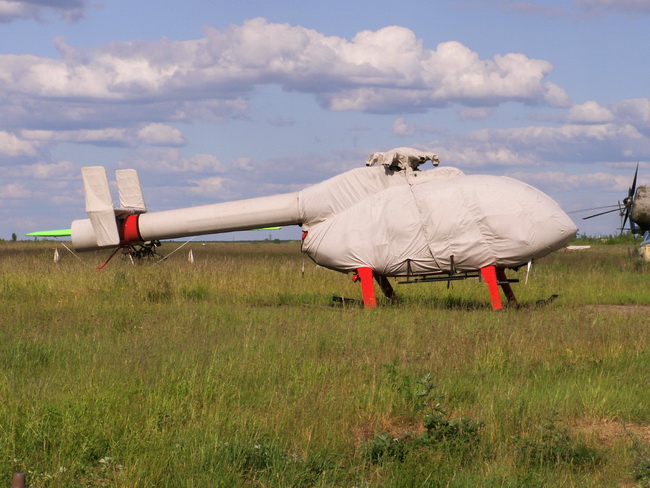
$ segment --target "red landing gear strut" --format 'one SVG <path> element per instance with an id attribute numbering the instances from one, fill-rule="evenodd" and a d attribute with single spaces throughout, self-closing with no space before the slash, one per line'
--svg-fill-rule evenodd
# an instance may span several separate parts
<path id="1" fill-rule="evenodd" d="M 364 306 L 364 308 L 368 309 L 377 307 L 373 278 L 376 280 L 384 294 L 390 301 L 396 301 L 397 297 L 388 279 L 384 276 L 374 274 L 372 269 L 368 267 L 357 268 L 357 274 L 353 276 L 353 281 L 360 281 L 361 283 Z"/>
<path id="2" fill-rule="evenodd" d="M 498 286 L 501 286 L 510 306 L 514 307 L 518 307 L 518 303 L 503 268 L 498 268 L 494 266 L 487 266 L 480 270 L 481 275 L 487 284 L 490 295 L 492 308 L 496 311 L 503 308 Z M 368 309 L 377 307 L 373 278 L 377 281 L 381 289 L 387 298 L 392 301 L 396 301 L 397 297 L 388 279 L 381 275 L 375 275 L 370 267 L 359 267 L 357 273 L 353 277 L 353 281 L 360 281 L 361 283 L 364 307 Z"/>
<path id="3" fill-rule="evenodd" d="M 503 308 L 499 292 L 498 286 L 501 286 L 510 306 L 518 307 L 518 303 L 509 282 L 506 277 L 504 269 L 493 266 L 488 266 L 481 269 L 481 275 L 487 284 L 490 295 L 493 310 L 499 310 Z"/>

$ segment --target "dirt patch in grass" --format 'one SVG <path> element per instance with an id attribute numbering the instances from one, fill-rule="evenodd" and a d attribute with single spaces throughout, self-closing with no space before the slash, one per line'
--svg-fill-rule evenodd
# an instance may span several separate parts
<path id="1" fill-rule="evenodd" d="M 650 424 L 645 425 L 618 421 L 582 419 L 573 423 L 572 430 L 577 433 L 583 433 L 590 436 L 595 436 L 603 445 L 610 446 L 618 443 L 622 440 L 629 441 L 631 436 L 645 443 L 650 443 Z"/>
<path id="2" fill-rule="evenodd" d="M 406 420 L 387 417 L 373 422 L 367 421 L 353 428 L 356 447 L 372 439 L 377 434 L 389 434 L 392 438 L 401 439 L 406 437 L 419 435 L 425 432 L 424 425 L 420 422 L 410 422 Z"/>

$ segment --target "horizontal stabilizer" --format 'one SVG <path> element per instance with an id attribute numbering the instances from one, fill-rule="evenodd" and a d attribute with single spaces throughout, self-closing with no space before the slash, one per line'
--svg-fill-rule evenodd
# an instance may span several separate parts
<path id="1" fill-rule="evenodd" d="M 71 236 L 71 229 L 60 229 L 62 230 L 41 231 L 33 232 L 26 234 L 26 236 L 35 237 L 66 237 Z"/>
<path id="2" fill-rule="evenodd" d="M 98 246 L 102 247 L 107 246 L 118 246 L 120 241 L 113 204 L 105 169 L 102 166 L 82 167 L 82 174 L 85 194 L 86 210 L 92 224 Z"/>
<path id="3" fill-rule="evenodd" d="M 650 246 L 650 232 L 648 231 L 646 231 L 643 236 L 643 240 L 640 245 L 642 247 L 646 246 Z"/>

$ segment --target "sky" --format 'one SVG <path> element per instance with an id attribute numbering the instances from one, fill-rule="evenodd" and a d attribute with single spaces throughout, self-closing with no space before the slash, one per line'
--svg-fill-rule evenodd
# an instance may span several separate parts
<path id="1" fill-rule="evenodd" d="M 68 228 L 73 219 L 85 218 L 81 167 L 103 165 L 113 181 L 115 169 L 136 168 L 150 212 L 296 191 L 363 164 L 370 153 L 406 146 L 437 153 L 443 166 L 456 166 L 468 174 L 506 175 L 527 182 L 551 196 L 569 213 L 583 235 L 616 234 L 621 221 L 617 213 L 583 221 L 578 210 L 615 204 L 626 197 L 638 163 L 638 185 L 650 183 L 650 0 L 588 0 L 517 2 L 501 0 L 366 2 L 354 0 L 319 2 L 287 0 L 201 1 L 133 0 L 0 0 L 0 239 L 33 231 Z M 228 234 L 221 239 L 300 238 L 299 227 L 277 231 Z"/>

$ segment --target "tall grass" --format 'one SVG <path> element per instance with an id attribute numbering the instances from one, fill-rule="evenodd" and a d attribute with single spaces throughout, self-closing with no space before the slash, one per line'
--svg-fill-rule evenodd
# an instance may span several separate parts
<path id="1" fill-rule="evenodd" d="M 66 253 L 54 264 L 51 243 L 4 243 L 0 249 L 0 484 L 8 485 L 12 472 L 26 471 L 30 487 L 113 486 L 120 487 L 283 486 L 643 486 L 637 445 L 646 446 L 650 413 L 649 266 L 628 255 L 626 246 L 597 246 L 583 253 L 556 253 L 534 265 L 528 284 L 513 285 L 523 308 L 494 314 L 484 285 L 475 281 L 457 282 L 448 291 L 444 285 L 395 285 L 402 303 L 368 312 L 357 305 L 334 306 L 332 294 L 360 300 L 360 290 L 349 278 L 304 262 L 297 243 L 191 243 L 161 263 L 134 265 L 119 256 L 102 271 L 94 269 L 106 256 L 90 254 L 79 260 Z M 429 375 L 435 386 L 444 435 L 427 433 L 421 380 Z M 454 427 L 464 417 L 482 425 L 471 442 Z M 536 303 L 554 293 L 560 297 L 544 306 Z M 606 436 L 599 426 L 621 426 Z M 190 246 L 196 263 L 186 262 Z M 637 444 L 621 427 L 624 420 Z"/>

